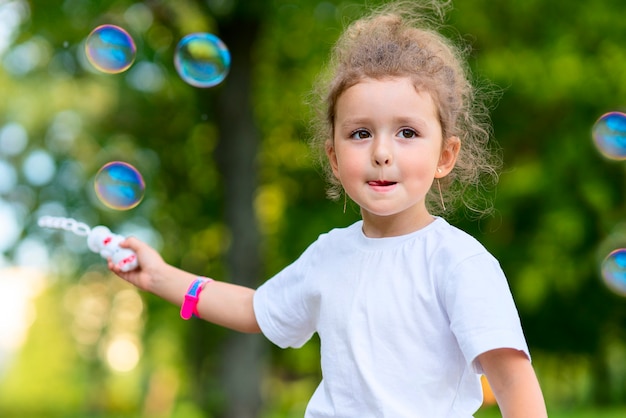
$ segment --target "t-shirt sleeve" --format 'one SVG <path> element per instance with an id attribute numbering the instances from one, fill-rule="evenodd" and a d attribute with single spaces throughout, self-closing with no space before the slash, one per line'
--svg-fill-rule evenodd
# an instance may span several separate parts
<path id="1" fill-rule="evenodd" d="M 451 328 L 468 363 L 476 373 L 483 374 L 482 368 L 477 360 L 479 355 L 488 351 L 501 348 L 509 348 L 523 351 L 530 360 L 530 355 L 521 325 L 520 319 L 506 278 L 498 262 L 492 255 L 486 252 L 468 258 L 452 268 L 446 281 L 445 294 L 444 298 Z"/>
<path id="2" fill-rule="evenodd" d="M 316 330 L 316 319 L 314 302 L 310 296 L 310 285 L 307 281 L 311 254 L 315 250 L 310 246 L 297 260 L 260 286 L 256 291 L 253 302 L 254 310 L 257 321 L 262 332 L 270 341 L 282 348 L 292 347 L 298 348 L 305 344 L 312 336 Z"/>

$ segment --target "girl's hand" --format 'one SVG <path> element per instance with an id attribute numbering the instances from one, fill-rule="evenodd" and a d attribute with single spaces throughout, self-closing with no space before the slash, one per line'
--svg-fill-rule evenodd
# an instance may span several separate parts
<path id="1" fill-rule="evenodd" d="M 108 265 L 109 269 L 123 279 L 140 289 L 151 293 L 180 307 L 184 300 L 185 295 L 190 285 L 198 276 L 167 264 L 156 250 L 138 239 L 133 237 L 129 237 L 120 243 L 120 247 L 134 251 L 137 257 L 138 265 L 135 269 L 123 273 L 109 258 Z M 197 307 L 201 318 L 207 321 L 235 330 L 248 333 L 259 333 L 260 329 L 254 312 L 253 299 L 255 293 L 253 289 L 229 283 L 219 282 L 213 282 L 203 291 Z"/>
<path id="2" fill-rule="evenodd" d="M 143 290 L 153 292 L 158 283 L 163 278 L 163 273 L 167 266 L 159 253 L 147 244 L 134 237 L 130 237 L 118 244 L 123 248 L 127 248 L 135 252 L 138 263 L 138 267 L 130 271 L 126 272 L 121 271 L 119 267 L 114 265 L 110 258 L 108 260 L 108 268 L 118 276 L 137 287 Z"/>

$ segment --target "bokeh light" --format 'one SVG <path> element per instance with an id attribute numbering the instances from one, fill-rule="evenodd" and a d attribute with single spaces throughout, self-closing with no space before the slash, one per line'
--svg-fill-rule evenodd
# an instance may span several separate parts
<path id="1" fill-rule="evenodd" d="M 231 60 L 230 53 L 226 45 L 217 36 L 207 33 L 194 33 L 186 36 L 179 42 L 175 50 L 174 61 L 177 72 L 184 81 L 192 86 L 204 88 L 212 87 L 222 82 L 226 77 L 229 71 Z"/>
<path id="2" fill-rule="evenodd" d="M 27 145 L 28 141 L 28 134 L 25 128 L 21 124 L 14 122 L 9 122 L 0 128 L 0 153 L 9 156 L 14 156 L 23 152 Z"/>
<path id="3" fill-rule="evenodd" d="M 596 146 L 602 155 L 610 159 L 617 160 L 626 160 L 626 114 L 618 111 L 606 113 L 597 120 L 592 129 L 592 135 Z"/>
<path id="4" fill-rule="evenodd" d="M 34 186 L 42 186 L 51 182 L 57 170 L 55 161 L 47 150 L 37 149 L 29 153 L 24 160 L 22 164 L 22 170 L 24 175 L 29 183 Z"/>
<path id="5" fill-rule="evenodd" d="M 0 196 L 0 254 L 13 247 L 19 239 L 22 232 L 22 226 L 20 221 L 18 212 L 15 205 L 5 201 Z"/>
<path id="6" fill-rule="evenodd" d="M 0 158 L 0 195 L 8 193 L 14 189 L 17 184 L 17 173 L 13 165 L 6 161 Z"/>
<path id="7" fill-rule="evenodd" d="M 0 55 L 4 53 L 9 47 L 16 36 L 22 23 L 27 20 L 30 15 L 30 8 L 28 2 L 18 1 L 0 1 Z"/>
<path id="8" fill-rule="evenodd" d="M 140 356 L 138 344 L 132 336 L 118 336 L 108 344 L 106 350 L 106 359 L 109 366 L 114 370 L 118 372 L 127 372 L 133 370 L 139 362 Z"/>
<path id="9" fill-rule="evenodd" d="M 128 69 L 133 64 L 136 54 L 136 46 L 134 41 L 130 35 L 123 29 L 114 25 L 101 25 L 94 29 L 89 35 L 85 43 L 85 50 L 88 61 L 98 70 L 105 73 L 113 74 L 120 73 Z"/>
<path id="10" fill-rule="evenodd" d="M 601 264 L 601 276 L 608 288 L 614 292 L 623 296 L 626 296 L 626 248 L 619 248 L 608 254 Z"/>
<path id="11" fill-rule="evenodd" d="M 145 190 L 145 182 L 140 172 L 134 167 L 126 162 L 115 161 L 106 164 L 99 170 L 95 177 L 94 186 L 97 196 L 104 205 L 112 209 L 119 210 L 126 210 L 134 208 L 140 203 L 143 198 Z"/>

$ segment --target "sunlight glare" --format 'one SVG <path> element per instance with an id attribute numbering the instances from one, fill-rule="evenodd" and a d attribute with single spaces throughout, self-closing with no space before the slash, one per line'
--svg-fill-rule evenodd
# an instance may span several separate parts
<path id="1" fill-rule="evenodd" d="M 6 267 L 0 269 L 0 318 L 3 318 L 0 322 L 0 369 L 12 353 L 21 347 L 27 336 L 27 331 L 34 321 L 36 316 L 34 300 L 44 288 L 45 280 L 43 273 L 37 269 L 20 267 Z"/>

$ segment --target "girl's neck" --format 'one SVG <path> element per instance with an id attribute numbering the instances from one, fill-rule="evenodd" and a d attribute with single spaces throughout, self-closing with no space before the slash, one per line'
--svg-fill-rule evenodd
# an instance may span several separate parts
<path id="1" fill-rule="evenodd" d="M 406 235 L 421 229 L 433 222 L 435 218 L 427 212 L 423 214 L 379 216 L 361 210 L 363 221 L 363 231 L 364 235 L 370 238 L 382 238 Z"/>

